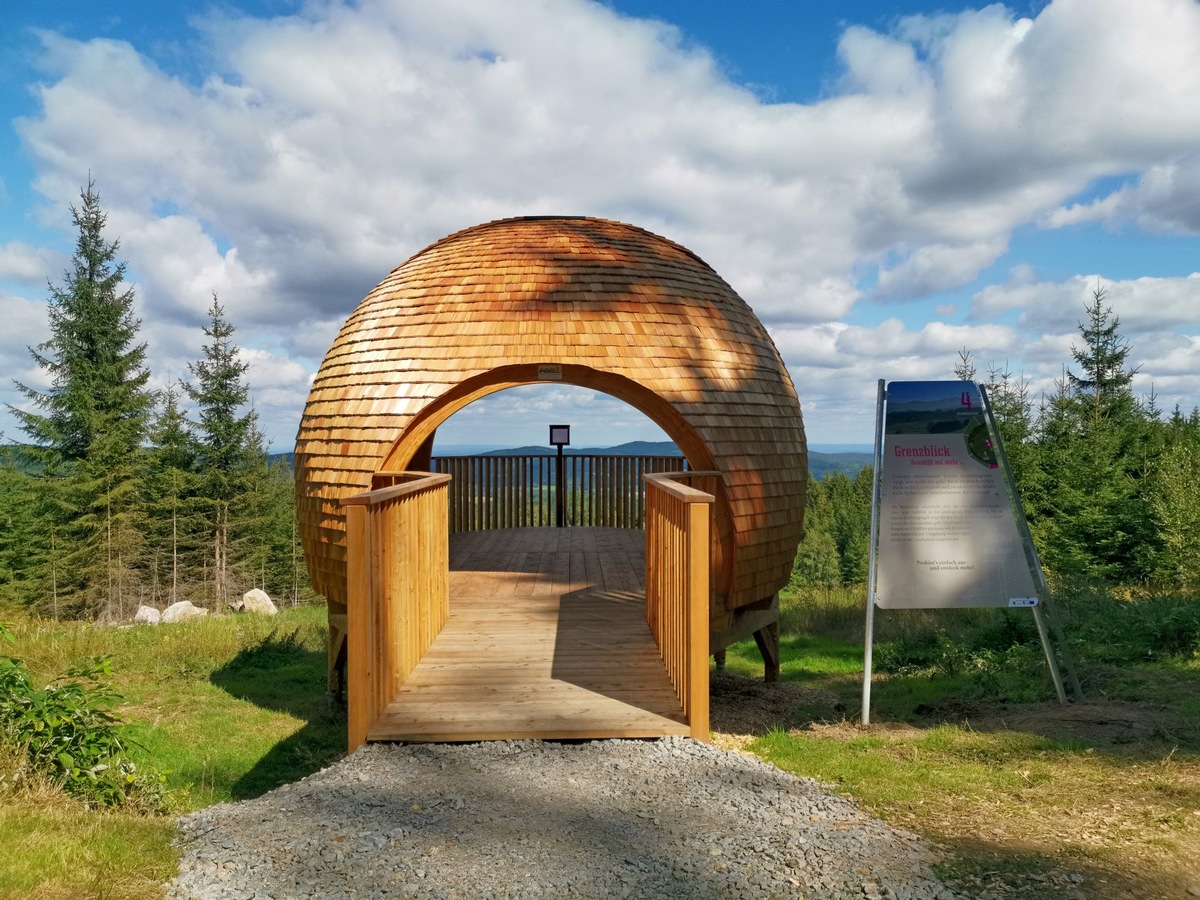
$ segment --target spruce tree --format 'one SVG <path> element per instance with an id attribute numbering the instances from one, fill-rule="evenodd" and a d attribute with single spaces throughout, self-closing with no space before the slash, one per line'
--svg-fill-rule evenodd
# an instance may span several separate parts
<path id="1" fill-rule="evenodd" d="M 1162 547 L 1159 571 L 1192 595 L 1200 594 L 1200 434 L 1173 441 L 1156 462 L 1153 475 L 1152 505 L 1158 521 Z"/>
<path id="2" fill-rule="evenodd" d="M 37 519 L 37 483 L 34 477 L 21 469 L 11 451 L 6 451 L 0 467 L 0 618 L 6 607 L 13 608 L 23 605 L 27 597 L 37 589 L 39 572 L 44 562 Z"/>
<path id="3" fill-rule="evenodd" d="M 964 381 L 975 381 L 976 369 L 972 354 L 966 347 L 959 351 L 959 360 L 954 366 L 954 372 L 956 379 Z"/>
<path id="4" fill-rule="evenodd" d="M 1072 346 L 1072 357 L 1081 370 L 1079 376 L 1068 370 L 1067 374 L 1072 392 L 1081 403 L 1093 428 L 1106 419 L 1125 418 L 1133 414 L 1136 407 L 1132 392 L 1132 382 L 1137 369 L 1126 369 L 1126 362 L 1131 348 L 1119 332 L 1120 320 L 1114 315 L 1111 307 L 1105 306 L 1106 289 L 1098 286 L 1093 292 L 1091 304 L 1086 308 L 1087 321 L 1078 324 L 1085 345 L 1080 348 Z"/>
<path id="5" fill-rule="evenodd" d="M 803 538 L 798 547 L 790 582 L 793 588 L 829 588 L 841 584 L 842 580 L 837 542 L 833 536 L 835 514 L 827 492 L 827 481 L 810 478 L 806 495 Z"/>
<path id="6" fill-rule="evenodd" d="M 125 264 L 116 260 L 119 244 L 104 237 L 105 217 L 93 181 L 81 192 L 82 206 L 70 208 L 79 239 L 62 287 L 50 286 L 49 315 L 51 338 L 29 352 L 49 378 L 50 388 L 45 392 L 17 383 L 33 409 L 11 409 L 34 444 L 33 452 L 41 463 L 48 505 L 43 539 L 54 546 L 54 570 L 41 580 L 51 586 L 54 607 L 75 614 L 118 616 L 126 613 L 137 593 L 145 520 L 141 505 L 141 456 L 152 401 L 145 362 L 145 344 L 136 342 L 141 322 L 133 315 L 133 290 L 124 289 Z"/>
<path id="7" fill-rule="evenodd" d="M 248 365 L 240 359 L 240 350 L 233 342 L 235 328 L 225 317 L 215 294 L 209 312 L 210 324 L 203 330 L 209 342 L 203 347 L 204 359 L 188 366 L 194 382 L 185 385 L 185 391 L 196 406 L 197 495 L 206 519 L 207 540 L 205 578 L 211 586 L 211 599 L 219 607 L 228 602 L 238 578 L 238 560 L 236 553 L 247 536 L 239 526 L 245 522 L 246 496 L 264 454 L 253 410 L 244 411 L 250 393 L 244 378 Z"/>
<path id="8" fill-rule="evenodd" d="M 1126 367 L 1130 347 L 1119 332 L 1119 320 L 1104 303 L 1105 290 L 1097 287 L 1079 328 L 1084 346 L 1071 348 L 1079 374 L 1068 369 L 1040 415 L 1038 456 L 1041 489 L 1037 521 L 1031 523 L 1048 567 L 1060 574 L 1127 583 L 1147 580 L 1157 564 L 1159 539 L 1146 478 L 1154 455 L 1156 423 L 1149 419 L 1131 391 L 1136 370 Z"/>
<path id="9" fill-rule="evenodd" d="M 196 476 L 197 445 L 180 404 L 180 389 L 170 384 L 160 395 L 158 412 L 150 433 L 151 445 L 146 475 L 149 517 L 149 576 L 152 600 L 157 604 L 165 606 L 185 598 L 192 583 L 200 581 L 199 553 L 201 548 L 200 523 L 197 513 Z"/>

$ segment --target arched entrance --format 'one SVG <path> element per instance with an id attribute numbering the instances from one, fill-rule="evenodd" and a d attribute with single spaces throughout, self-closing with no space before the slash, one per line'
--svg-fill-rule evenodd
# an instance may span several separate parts
<path id="1" fill-rule="evenodd" d="M 640 409 L 669 434 L 695 467 L 715 472 L 718 558 L 709 595 L 710 649 L 719 649 L 748 628 L 770 634 L 773 596 L 786 583 L 801 533 L 807 463 L 799 402 L 770 337 L 746 304 L 701 259 L 677 244 L 632 226 L 595 219 L 551 217 L 504 220 L 468 229 L 436 243 L 397 268 L 359 305 L 330 350 L 316 377 L 296 441 L 298 515 L 314 587 L 328 597 L 333 625 L 347 604 L 345 499 L 370 488 L 378 473 L 418 469 L 439 424 L 471 401 L 506 387 L 555 379 L 605 392 Z"/>
<path id="2" fill-rule="evenodd" d="M 662 429 L 680 449 L 693 471 L 713 471 L 717 467 L 711 452 L 701 437 L 663 398 L 623 376 L 579 365 L 556 365 L 538 364 L 501 366 L 466 380 L 423 409 L 395 443 L 380 467 L 383 471 L 429 471 L 436 429 L 454 414 L 475 401 L 499 391 L 549 380 L 599 391 L 619 399 L 641 412 Z M 733 528 L 728 500 L 718 486 L 714 508 L 715 520 L 712 532 L 712 588 L 718 596 L 728 596 L 731 568 L 724 565 L 725 557 L 733 551 Z"/>

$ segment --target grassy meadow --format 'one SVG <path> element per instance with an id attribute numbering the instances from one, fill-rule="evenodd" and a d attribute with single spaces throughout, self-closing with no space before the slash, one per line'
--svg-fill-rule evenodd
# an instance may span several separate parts
<path id="1" fill-rule="evenodd" d="M 1088 703 L 1058 706 L 1027 611 L 887 612 L 878 614 L 872 726 L 858 727 L 862 664 L 862 591 L 834 590 L 787 594 L 784 599 L 782 688 L 757 688 L 761 665 L 752 641 L 730 648 L 727 671 L 745 676 L 745 690 L 782 698 L 749 733 L 716 733 L 715 742 L 757 754 L 790 771 L 828 782 L 892 824 L 920 834 L 940 853 L 939 873 L 972 896 L 1126 898 L 1183 897 L 1200 876 L 1200 602 L 1084 591 L 1063 601 L 1062 610 Z M 338 758 L 344 747 L 345 715 L 325 697 L 325 609 L 300 606 L 271 619 L 228 615 L 167 627 L 114 628 L 19 619 L 1 653 L 20 657 L 41 682 L 90 657 L 108 656 L 138 764 L 164 772 L 170 813 L 250 797 L 310 773 Z M 0 898 L 154 898 L 176 867 L 171 816 L 88 810 L 50 785 L 25 776 L 14 786 L 17 760 L 0 754 Z"/>
<path id="2" fill-rule="evenodd" d="M 1087 590 L 1060 599 L 1059 607 L 1087 702 L 1059 706 L 1030 614 L 1026 611 L 877 611 L 871 727 L 860 728 L 864 591 L 831 590 L 784 598 L 782 679 L 811 690 L 778 721 L 747 736 L 719 735 L 716 740 L 751 751 L 789 771 L 828 782 L 889 822 L 920 834 L 940 853 L 939 874 L 972 896 L 1039 898 L 1079 897 L 1124 900 L 1183 897 L 1200 884 L 1200 601 Z M 752 641 L 731 649 L 728 668 L 751 676 L 762 669 Z"/>
<path id="3" fill-rule="evenodd" d="M 326 631 L 324 606 L 284 609 L 274 618 L 225 615 L 170 626 L 119 628 L 25 620 L 14 624 L 15 641 L 0 650 L 22 659 L 41 684 L 78 662 L 98 655 L 111 657 L 112 683 L 125 699 L 119 710 L 128 721 L 134 761 L 165 774 L 170 812 L 186 812 L 216 803 L 251 797 L 315 771 L 338 758 L 345 749 L 345 714 L 326 699 Z M 45 784 L 12 789 L 13 757 L 0 760 L 0 873 L 0 898 L 152 898 L 162 896 L 162 883 L 174 875 L 178 861 L 170 843 L 175 833 L 171 817 L 88 810 Z"/>

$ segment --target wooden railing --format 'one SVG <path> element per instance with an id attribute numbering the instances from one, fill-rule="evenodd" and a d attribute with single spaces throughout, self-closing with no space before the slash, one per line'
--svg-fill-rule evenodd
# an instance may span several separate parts
<path id="1" fill-rule="evenodd" d="M 555 525 L 557 456 L 547 455 L 433 457 L 431 466 L 435 472 L 452 475 L 449 503 L 450 532 Z M 582 455 L 564 455 L 566 506 L 566 525 L 597 527 L 645 528 L 646 507 L 644 479 L 645 474 L 687 470 L 686 458 L 679 456 Z"/>
<path id="2" fill-rule="evenodd" d="M 694 738 L 709 740 L 709 676 L 708 669 L 711 554 L 710 529 L 718 472 L 646 475 L 646 618 Z M 698 486 L 683 483 L 685 479 Z"/>
<path id="3" fill-rule="evenodd" d="M 370 492 L 345 499 L 347 563 L 347 673 L 348 740 L 350 752 L 365 742 L 369 731 L 444 626 L 449 612 L 447 506 L 449 475 L 427 473 L 382 473 L 376 475 Z"/>

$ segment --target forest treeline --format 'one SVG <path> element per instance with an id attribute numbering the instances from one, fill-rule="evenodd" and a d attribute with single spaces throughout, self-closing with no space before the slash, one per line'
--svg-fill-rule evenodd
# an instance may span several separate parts
<path id="1" fill-rule="evenodd" d="M 140 321 L 133 315 L 133 292 L 125 284 L 125 265 L 117 260 L 118 243 L 104 237 L 106 219 L 93 183 L 88 184 L 71 213 L 78 233 L 75 251 L 61 285 L 51 285 L 48 306 L 50 338 L 30 351 L 47 387 L 17 384 L 27 403 L 11 408 L 27 438 L 0 459 L 0 604 L 58 618 L 124 619 L 144 603 L 161 608 L 183 598 L 214 609 L 251 587 L 261 587 L 277 598 L 293 601 L 309 595 L 294 522 L 294 490 L 291 469 L 282 461 L 271 463 L 249 399 L 245 364 L 234 341 L 235 329 L 214 293 L 209 311 L 202 357 L 188 366 L 188 377 L 157 391 L 150 390 L 145 343 L 139 340 Z"/>
<path id="2" fill-rule="evenodd" d="M 1079 325 L 1080 339 L 1052 393 L 1033 399 L 1026 380 L 995 366 L 980 380 L 970 351 L 962 350 L 954 367 L 955 377 L 984 383 L 1043 567 L 1054 584 L 1078 586 L 1100 584 L 1147 587 L 1192 595 L 1200 591 L 1200 409 L 1161 411 L 1154 396 L 1136 397 L 1131 386 L 1138 368 L 1130 366 L 1131 347 L 1120 332 L 1120 320 L 1105 303 L 1105 290 L 1097 287 Z M 804 534 L 793 573 L 793 585 L 816 587 L 866 583 L 869 558 L 872 471 L 869 466 L 852 478 L 839 472 L 809 483 Z"/>
<path id="3" fill-rule="evenodd" d="M 188 376 L 158 392 L 149 389 L 150 376 L 117 243 L 104 237 L 106 218 L 91 182 L 71 212 L 79 236 L 63 284 L 49 288 L 50 339 L 30 351 L 47 388 L 17 384 L 27 402 L 13 411 L 27 438 L 18 448 L 0 453 L 0 604 L 60 618 L 127 619 L 141 603 L 162 607 L 182 598 L 214 609 L 255 585 L 286 601 L 312 598 L 295 528 L 293 472 L 284 460 L 271 462 L 253 410 L 232 323 L 214 294 L 209 311 L 202 357 L 188 366 Z M 1193 594 L 1200 591 L 1200 409 L 1162 411 L 1154 399 L 1135 396 L 1129 346 L 1099 287 L 1079 326 L 1081 339 L 1053 392 L 1034 399 L 1025 380 L 995 366 L 979 380 L 969 351 L 961 351 L 954 374 L 985 383 L 1043 566 L 1055 582 L 1145 585 Z M 869 555 L 872 474 L 869 466 L 853 477 L 837 472 L 809 482 L 805 529 L 792 576 L 795 586 L 825 587 L 866 582 Z"/>

